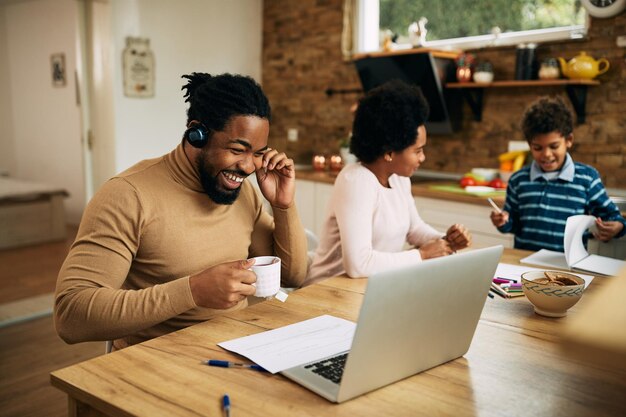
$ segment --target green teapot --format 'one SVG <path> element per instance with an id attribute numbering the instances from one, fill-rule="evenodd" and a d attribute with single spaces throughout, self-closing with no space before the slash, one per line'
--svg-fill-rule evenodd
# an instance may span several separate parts
<path id="1" fill-rule="evenodd" d="M 592 79 L 599 75 L 604 73 L 608 70 L 610 65 L 608 60 L 604 58 L 597 60 L 583 52 L 582 52 L 567 63 L 563 58 L 559 57 L 558 59 L 560 63 L 562 74 L 571 79 Z"/>

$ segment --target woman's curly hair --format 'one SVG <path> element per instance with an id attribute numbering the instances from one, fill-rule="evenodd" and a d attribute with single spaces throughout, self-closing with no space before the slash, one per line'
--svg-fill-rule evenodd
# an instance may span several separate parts
<path id="1" fill-rule="evenodd" d="M 573 131 L 573 117 L 571 112 L 560 98 L 556 97 L 541 97 L 529 106 L 522 117 L 521 128 L 525 139 L 529 142 L 538 135 L 545 134 L 557 131 L 564 137 L 569 136 Z"/>
<path id="2" fill-rule="evenodd" d="M 350 144 L 350 150 L 361 162 L 371 163 L 389 151 L 401 152 L 416 142 L 418 127 L 425 124 L 429 113 L 429 107 L 418 86 L 408 84 L 399 80 L 393 80 L 371 90 L 360 100 L 355 116 L 353 126 L 353 134 Z"/>

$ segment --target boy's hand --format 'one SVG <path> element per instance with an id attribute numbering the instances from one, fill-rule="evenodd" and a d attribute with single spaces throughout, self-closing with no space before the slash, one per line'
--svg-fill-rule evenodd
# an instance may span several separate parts
<path id="1" fill-rule="evenodd" d="M 502 211 L 499 213 L 495 211 L 492 211 L 490 215 L 490 220 L 491 218 L 492 224 L 496 227 L 500 227 L 507 223 L 509 219 L 509 213 L 505 211 Z"/>
<path id="2" fill-rule="evenodd" d="M 596 225 L 596 231 L 593 232 L 593 236 L 597 239 L 601 241 L 606 242 L 612 239 L 616 235 L 621 232 L 624 226 L 623 223 L 616 221 L 604 221 L 600 218 L 596 218 L 595 227 Z"/>

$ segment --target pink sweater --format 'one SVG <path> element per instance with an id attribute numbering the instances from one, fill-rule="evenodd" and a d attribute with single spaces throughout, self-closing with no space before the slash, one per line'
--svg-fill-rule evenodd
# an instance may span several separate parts
<path id="1" fill-rule="evenodd" d="M 307 285 L 329 277 L 345 274 L 351 277 L 366 277 L 374 273 L 387 269 L 405 266 L 421 262 L 420 252 L 414 248 L 406 250 L 406 243 L 414 247 L 418 247 L 435 238 L 440 238 L 444 235 L 424 222 L 418 214 L 411 192 L 410 178 L 393 175 L 389 178 L 390 188 L 384 188 L 370 170 L 358 163 L 346 166 L 340 173 L 335 182 L 318 248 L 316 252 L 306 281 Z"/>

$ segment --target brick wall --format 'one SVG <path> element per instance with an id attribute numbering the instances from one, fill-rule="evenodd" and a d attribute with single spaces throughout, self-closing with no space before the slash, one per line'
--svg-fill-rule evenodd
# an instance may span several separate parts
<path id="1" fill-rule="evenodd" d="M 353 63 L 342 61 L 340 43 L 342 24 L 342 0 L 264 0 L 263 85 L 273 107 L 273 120 L 270 135 L 271 146 L 284 150 L 299 163 L 309 163 L 314 153 L 337 153 L 340 139 L 350 132 L 352 117 L 349 108 L 359 95 L 353 94 L 327 96 L 327 88 L 344 89 L 361 88 Z M 601 173 L 606 186 L 626 189 L 626 50 L 615 45 L 617 35 L 626 35 L 626 12 L 612 19 L 593 19 L 586 41 L 571 41 L 540 45 L 537 50 L 538 59 L 561 56 L 568 60 L 584 50 L 595 58 L 606 57 L 612 66 L 608 72 L 598 77 L 602 85 L 588 88 L 586 123 L 576 126 L 574 133 L 574 145 L 571 152 L 574 159 L 595 166 Z M 440 136 L 430 135 L 426 151 L 427 159 L 421 168 L 448 172 L 463 173 L 476 166 L 497 167 L 497 154 L 506 151 L 508 140 L 524 140 L 518 126 L 522 112 L 529 103 L 542 94 L 559 95 L 569 104 L 564 87 L 532 88 L 511 88 L 485 89 L 482 122 L 474 121 L 468 105 L 464 103 L 464 118 L 461 130 L 452 135 Z M 493 63 L 496 80 L 514 79 L 515 47 L 500 47 L 474 51 L 480 60 L 488 60 Z M 298 128 L 298 142 L 287 142 L 288 128 Z"/>

